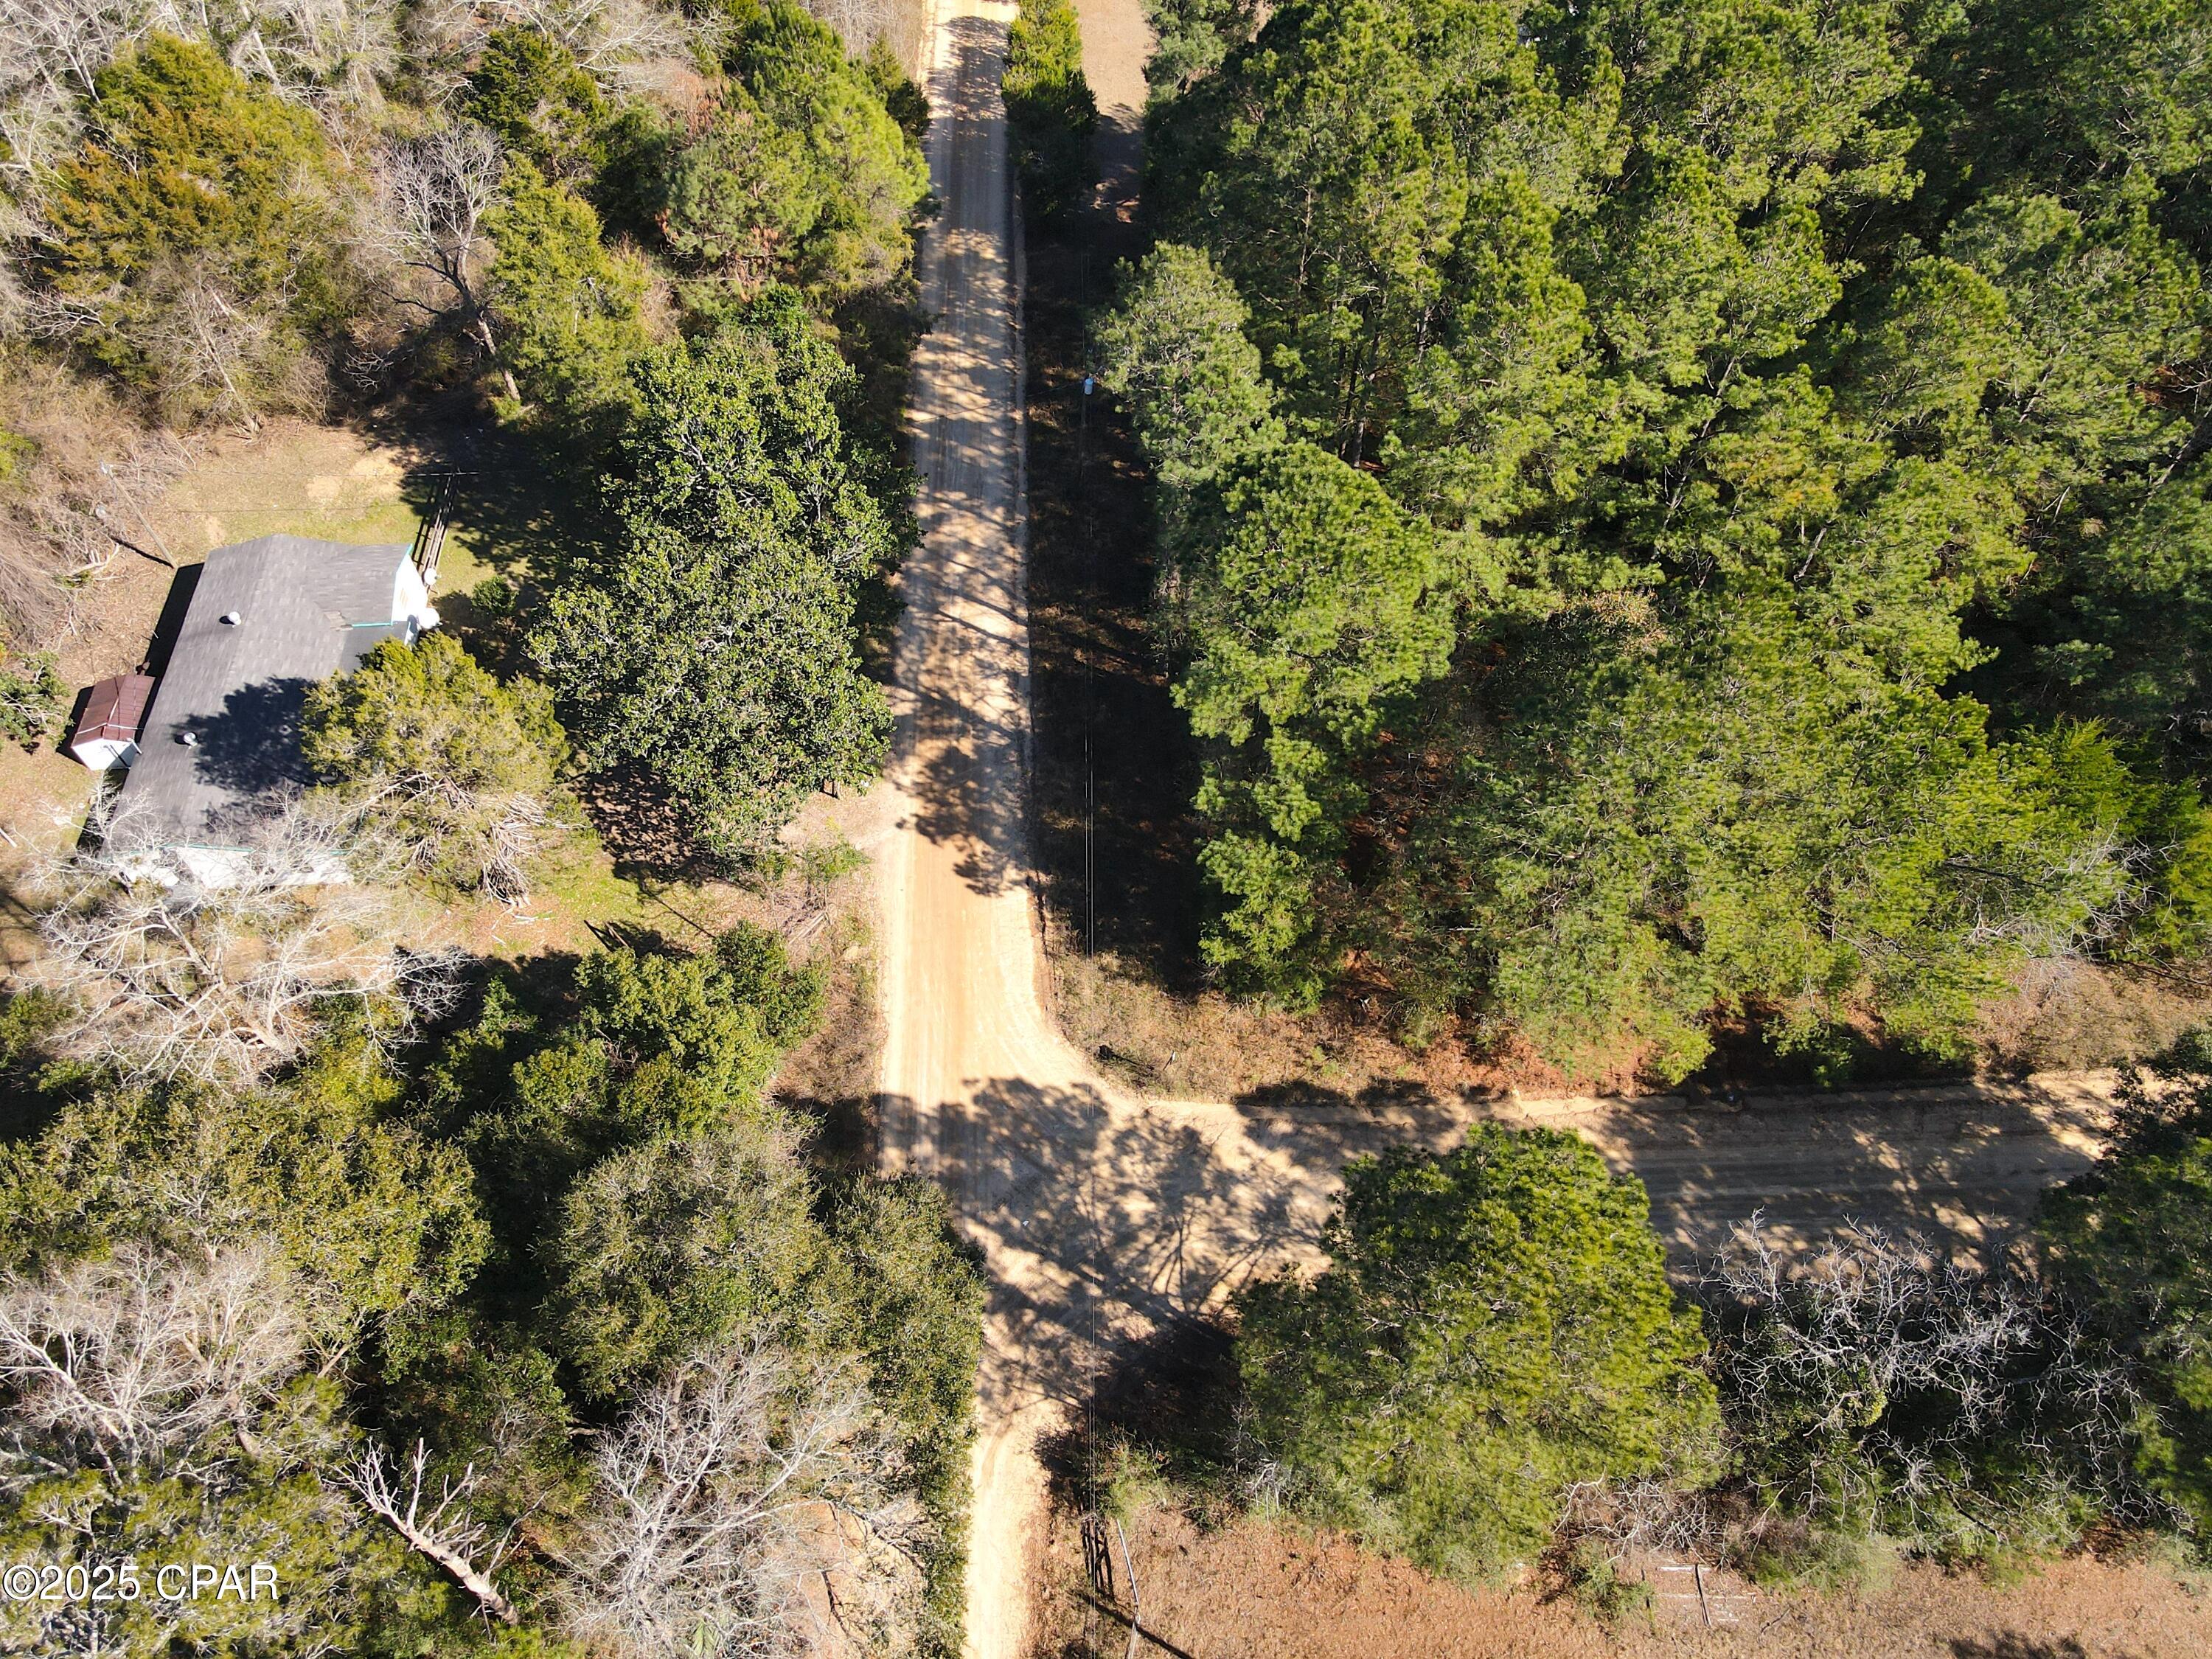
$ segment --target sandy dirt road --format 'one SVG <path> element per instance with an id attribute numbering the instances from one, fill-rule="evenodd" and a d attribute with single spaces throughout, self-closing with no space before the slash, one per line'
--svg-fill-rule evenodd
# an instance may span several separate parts
<path id="1" fill-rule="evenodd" d="M 1025 1651 L 1035 1553 L 1047 1490 L 1039 1444 L 1068 1424 L 1111 1351 L 1216 1304 L 1248 1274 L 1287 1260 L 1310 1260 L 1345 1158 L 1396 1141 L 1450 1145 L 1480 1109 L 1453 1102 L 1363 1110 L 1148 1103 L 1118 1096 L 1061 1037 L 1045 1003 L 1028 847 L 1028 650 L 1020 523 L 1019 394 L 1006 135 L 997 85 L 1011 4 L 940 0 L 931 72 L 933 178 L 944 210 L 923 246 L 924 298 L 937 321 L 916 356 L 913 417 L 924 541 L 903 574 L 891 784 L 872 841 L 880 881 L 884 1039 L 878 1123 L 884 1164 L 943 1182 L 989 1273 L 968 1595 L 968 1650 L 980 1659 L 1015 1659 Z M 1571 1126 L 1651 1184 L 1656 1218 L 1686 1258 L 1761 1206 L 1781 1227 L 1809 1231 L 1856 1213 L 1974 1237 L 2088 1160 L 2103 1090 L 2092 1079 L 1754 1111 L 1729 1115 L 1595 1103 L 1538 1104 L 1505 1115 Z"/>

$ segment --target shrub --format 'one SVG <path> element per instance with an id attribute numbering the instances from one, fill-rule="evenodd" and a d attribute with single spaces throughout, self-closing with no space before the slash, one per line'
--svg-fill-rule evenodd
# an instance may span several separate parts
<path id="1" fill-rule="evenodd" d="M 526 678 L 503 684 L 478 666 L 456 639 L 433 632 L 410 647 L 394 641 L 380 645 L 351 674 L 338 676 L 310 690 L 304 714 L 303 754 L 328 787 L 358 806 L 388 836 L 403 867 L 518 904 L 526 896 L 532 866 L 562 833 L 571 810 L 557 781 L 568 751 L 545 688 Z"/>
<path id="2" fill-rule="evenodd" d="M 54 732 L 64 718 L 65 689 L 51 653 L 40 653 L 15 657 L 0 647 L 0 738 L 32 746 Z"/>
<path id="3" fill-rule="evenodd" d="M 2212 1536 L 2212 1028 L 2199 1028 L 2123 1082 L 2116 1134 L 2106 1152 L 2088 1172 L 2047 1195 L 2037 1224 L 2057 1279 L 2083 1299 L 2108 1339 L 2139 1363 L 2150 1401 L 2138 1420 L 2137 1471 L 2155 1492 L 2179 1510 L 2200 1540 Z"/>

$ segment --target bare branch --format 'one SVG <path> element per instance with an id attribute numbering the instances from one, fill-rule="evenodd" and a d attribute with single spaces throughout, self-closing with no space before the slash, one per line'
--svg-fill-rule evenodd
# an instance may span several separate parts
<path id="1" fill-rule="evenodd" d="M 265 1407 L 301 1362 L 307 1334 L 273 1252 L 264 1246 L 230 1246 L 199 1261 L 182 1261 L 127 1243 L 106 1260 L 83 1261 L 51 1277 L 0 1280 L 0 1384 L 9 1395 L 7 1430 L 19 1454 L 35 1445 L 73 1448 L 77 1455 L 108 1468 L 175 1473 L 178 1458 L 199 1452 L 213 1430 L 244 1425 Z M 52 1463 L 51 1449 L 32 1462 Z"/>
<path id="2" fill-rule="evenodd" d="M 472 1595 L 489 1613 L 507 1625 L 519 1624 L 519 1612 L 495 1585 L 489 1575 L 496 1569 L 499 1547 L 482 1569 L 474 1563 L 485 1547 L 489 1529 L 469 1513 L 466 1502 L 477 1482 L 473 1464 L 458 1480 L 441 1479 L 436 1498 L 427 1506 L 429 1455 L 426 1442 L 418 1440 L 404 1468 L 379 1443 L 365 1444 L 357 1460 L 338 1475 L 341 1481 L 359 1496 L 366 1508 L 390 1525 L 410 1547 L 434 1562 Z"/>
<path id="3" fill-rule="evenodd" d="M 482 222 L 496 200 L 504 158 L 495 137 L 478 125 L 464 122 L 389 144 L 377 159 L 374 196 L 357 229 L 362 248 L 402 270 L 429 278 L 434 300 L 415 301 L 438 316 L 458 312 L 465 327 L 474 328 L 483 312 L 475 269 L 483 243 Z"/>
<path id="4" fill-rule="evenodd" d="M 186 880 L 167 886 L 149 878 L 150 826 L 131 811 L 126 793 L 124 807 L 95 821 L 99 844 L 46 872 L 44 884 L 52 896 L 40 921 L 45 951 L 30 977 L 65 998 L 76 1011 L 52 1036 L 58 1050 L 137 1078 L 189 1077 L 216 1083 L 242 1083 L 305 1052 L 329 1009 L 345 1004 L 378 1007 L 404 1025 L 451 998 L 455 960 L 451 953 L 421 950 L 398 895 L 349 883 L 353 821 L 319 803 L 295 798 L 252 827 L 226 884 L 212 886 Z"/>
<path id="5" fill-rule="evenodd" d="M 2128 1437 L 2142 1402 L 2125 1364 L 2094 1341 L 2075 1313 L 2027 1273 L 2007 1264 L 1985 1272 L 1942 1259 L 1919 1241 L 1855 1224 L 1802 1259 L 1776 1249 L 1755 1215 L 1706 1268 L 1703 1291 L 1717 1327 L 1711 1365 L 1733 1427 L 1757 1464 L 1764 1496 L 1789 1512 L 1817 1520 L 1887 1505 L 1910 1521 L 1955 1536 L 1962 1528 L 1996 1534 L 2033 1488 L 2055 1497 L 2069 1490 L 2092 1490 L 2117 1516 L 2142 1516 L 2151 1501 L 2132 1474 Z M 2013 1476 L 2014 1492 L 2003 1500 L 1976 1485 L 1983 1450 L 2006 1442 L 2049 1449 Z"/>
<path id="6" fill-rule="evenodd" d="M 731 1349 L 688 1365 L 645 1396 L 595 1457 L 595 1499 L 566 1560 L 571 1577 L 562 1595 L 569 1628 L 580 1638 L 623 1652 L 679 1659 L 703 1639 L 715 1653 L 779 1656 L 817 1650 L 835 1628 L 868 1645 L 884 1646 L 915 1620 L 922 1577 L 916 1559 L 925 1531 L 919 1504 L 894 1490 L 899 1463 L 896 1438 L 870 1404 L 861 1376 L 849 1363 L 802 1366 L 759 1344 Z"/>

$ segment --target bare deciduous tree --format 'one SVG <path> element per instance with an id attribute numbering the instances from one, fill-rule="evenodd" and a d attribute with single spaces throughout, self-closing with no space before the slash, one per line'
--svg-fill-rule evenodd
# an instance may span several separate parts
<path id="1" fill-rule="evenodd" d="M 1567 1488 L 1561 1532 L 1567 1538 L 1591 1536 L 1605 1539 L 1620 1554 L 1652 1550 L 1671 1555 L 1716 1557 L 1722 1552 L 1724 1525 L 1719 1510 L 1707 1492 L 1684 1490 L 1662 1480 L 1649 1479 L 1628 1483 L 1580 1482 Z"/>
<path id="2" fill-rule="evenodd" d="M 121 544 L 164 563 L 159 540 L 148 527 L 151 508 L 188 460 L 186 447 L 167 433 L 143 431 L 101 387 L 74 379 L 61 364 L 21 357 L 11 364 L 12 380 L 0 390 L 0 427 L 28 441 L 27 451 L 17 457 L 6 513 L 0 514 L 0 607 L 11 637 L 22 645 L 41 645 L 74 629 L 94 585 L 111 576 Z"/>
<path id="3" fill-rule="evenodd" d="M 489 356 L 497 357 L 489 308 L 483 303 L 476 267 L 483 244 L 482 221 L 497 200 L 504 156 L 495 137 L 477 123 L 462 122 L 388 145 L 377 161 L 375 196 L 359 228 L 364 248 L 420 281 L 394 290 L 398 303 L 436 319 L 453 314 Z M 502 368 L 510 398 L 520 398 L 511 372 Z"/>
<path id="4" fill-rule="evenodd" d="M 497 1589 L 493 1578 L 510 1540 L 491 1540 L 489 1528 L 473 1517 L 467 1504 L 477 1480 L 473 1464 L 458 1479 L 440 1479 L 434 1500 L 430 1498 L 429 1451 L 420 1439 L 404 1464 L 377 1442 L 370 1442 L 339 1478 L 372 1513 L 386 1522 L 410 1547 L 434 1562 L 477 1599 L 486 1611 L 509 1626 L 519 1622 L 519 1611 Z"/>
<path id="5" fill-rule="evenodd" d="M 270 1246 L 247 1243 L 209 1253 L 167 1254 L 126 1241 L 111 1255 L 38 1275 L 0 1277 L 0 1497 L 19 1549 L 70 1570 L 130 1559 L 253 1562 L 298 1542 L 300 1571 L 287 1573 L 281 1597 L 250 1603 L 142 1595 L 68 1600 L 0 1598 L 0 1651 L 120 1655 L 240 1649 L 320 1656 L 337 1650 L 328 1634 L 351 1596 L 345 1534 L 359 1522 L 322 1477 L 347 1441 L 326 1390 L 303 1385 L 307 1345 L 290 1281 Z"/>
<path id="6" fill-rule="evenodd" d="M 252 1421 L 301 1365 L 307 1336 L 271 1249 L 259 1245 L 230 1246 L 198 1261 L 167 1256 L 127 1243 L 106 1258 L 81 1261 L 51 1277 L 0 1280 L 0 1386 L 6 1389 L 10 1480 L 91 1463 L 112 1474 L 155 1471 L 173 1478 L 205 1474 L 198 1464 L 222 1449 L 216 1432 Z"/>
<path id="7" fill-rule="evenodd" d="M 124 48 L 155 32 L 210 40 L 222 47 L 242 74 L 259 73 L 289 94 L 354 89 L 350 76 L 386 69 L 398 9 L 391 0 L 0 0 L 0 86 L 37 85 L 71 100 L 91 91 L 94 76 Z"/>
<path id="8" fill-rule="evenodd" d="M 644 0 L 496 0 L 484 9 L 507 21 L 527 25 L 568 49 L 587 72 L 609 83 L 623 83 L 635 66 L 680 55 L 685 46 L 685 28 L 680 18 Z"/>
<path id="9" fill-rule="evenodd" d="M 573 830 L 543 794 L 526 789 L 474 789 L 450 776 L 412 773 L 391 779 L 374 792 L 354 792 L 345 798 L 369 824 L 388 811 L 377 863 L 380 877 L 394 880 L 465 860 L 477 890 L 514 909 L 528 902 L 534 871 L 538 862 Z"/>
<path id="10" fill-rule="evenodd" d="M 2140 1513 L 2147 1499 L 2129 1475 L 2130 1430 L 2142 1403 L 2130 1372 L 2028 1273 L 2004 1265 L 1987 1272 L 1943 1259 L 1918 1241 L 1857 1224 L 1804 1258 L 1776 1248 L 1755 1215 L 1705 1269 L 1704 1291 L 1719 1327 L 1712 1364 L 1733 1428 L 1761 1466 L 1769 1496 L 1791 1512 L 1817 1519 L 1881 1500 L 1910 1514 L 1968 1509 L 1975 1449 L 2003 1436 L 2027 1453 L 2022 1482 L 2087 1482 L 2117 1513 Z"/>
<path id="11" fill-rule="evenodd" d="M 0 72 L 10 84 L 35 83 L 70 100 L 91 93 L 95 75 L 125 46 L 166 21 L 167 8 L 141 0 L 0 0 Z"/>
<path id="12" fill-rule="evenodd" d="M 568 1556 L 562 1601 L 570 1629 L 609 1653 L 670 1659 L 702 1652 L 722 1656 L 786 1656 L 851 1644 L 872 1653 L 910 1646 L 922 1577 L 916 1559 L 925 1526 L 918 1503 L 894 1492 L 899 1462 L 896 1437 L 872 1407 L 857 1370 L 849 1364 L 797 1364 L 775 1349 L 755 1343 L 698 1359 L 648 1393 L 596 1454 L 594 1498 Z"/>
<path id="13" fill-rule="evenodd" d="M 272 83 L 289 95 L 372 106 L 382 100 L 381 81 L 397 66 L 399 6 L 392 0 L 257 0 L 250 6 L 234 2 L 236 11 L 251 14 L 252 59 Z M 245 34 L 231 55 L 241 72 L 250 72 Z"/>
<path id="14" fill-rule="evenodd" d="M 899 62 L 911 73 L 921 70 L 929 21 L 927 0 L 805 0 L 807 9 L 813 15 L 836 30 L 852 52 L 863 52 L 875 40 L 884 40 Z"/>
<path id="15" fill-rule="evenodd" d="M 442 1006 L 453 989 L 452 955 L 414 948 L 415 930 L 393 893 L 348 882 L 353 820 L 296 798 L 252 826 L 220 882 L 154 880 L 155 842 L 149 824 L 129 809 L 106 813 L 94 826 L 99 843 L 46 872 L 46 884 L 54 896 L 40 920 L 45 951 L 32 977 L 66 999 L 76 1011 L 53 1034 L 59 1050 L 141 1078 L 186 1076 L 216 1082 L 243 1082 L 304 1052 L 328 1010 L 340 1004 L 374 1005 L 404 1018 Z"/>
<path id="16" fill-rule="evenodd" d="M 710 18 L 691 19 L 647 0 L 424 0 L 410 9 L 406 27 L 430 71 L 454 91 L 463 81 L 462 68 L 492 31 L 507 26 L 527 27 L 568 51 L 601 84 L 644 91 L 670 66 L 685 62 L 690 40 L 715 34 L 721 27 Z"/>
<path id="17" fill-rule="evenodd" d="M 117 331 L 144 357 L 165 406 L 173 412 L 210 406 L 233 415 L 249 432 L 258 428 L 260 410 L 273 393 L 285 402 L 301 359 L 283 325 L 288 295 L 279 290 L 247 298 L 237 293 L 216 258 L 205 257 L 165 262 L 114 318 Z"/>

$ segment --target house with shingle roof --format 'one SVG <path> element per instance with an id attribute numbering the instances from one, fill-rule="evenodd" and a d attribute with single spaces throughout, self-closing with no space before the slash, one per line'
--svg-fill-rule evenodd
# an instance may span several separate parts
<path id="1" fill-rule="evenodd" d="M 423 570 L 408 544 L 354 545 L 278 533 L 218 549 L 208 556 L 137 739 L 138 751 L 118 803 L 157 855 L 148 872 L 218 883 L 274 799 L 308 781 L 301 755 L 301 720 L 307 690 L 335 673 L 349 671 L 386 639 L 409 643 L 437 623 Z"/>

